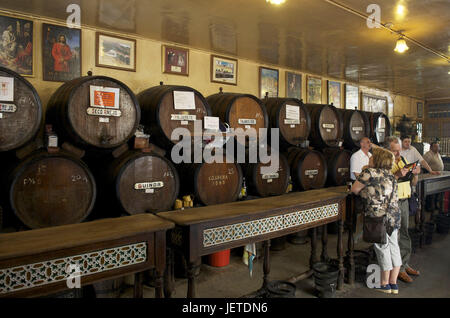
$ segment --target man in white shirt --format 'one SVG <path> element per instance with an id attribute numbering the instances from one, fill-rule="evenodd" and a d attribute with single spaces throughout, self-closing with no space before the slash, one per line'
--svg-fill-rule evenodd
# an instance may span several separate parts
<path id="1" fill-rule="evenodd" d="M 444 165 L 441 157 L 439 153 L 439 143 L 435 141 L 431 143 L 430 150 L 423 157 L 424 159 L 435 172 L 444 171 Z M 439 209 L 440 204 L 441 206 L 443 196 L 442 193 L 435 193 L 437 194 L 426 196 L 426 210 L 432 212 Z"/>
<path id="2" fill-rule="evenodd" d="M 371 142 L 369 138 L 365 137 L 360 140 L 360 150 L 359 150 L 352 155 L 350 161 L 350 171 L 351 175 L 350 176 L 353 181 L 356 180 L 357 176 L 361 173 L 362 169 L 369 164 L 369 159 L 372 155 L 369 151 L 371 147 Z"/>
<path id="3" fill-rule="evenodd" d="M 403 136 L 401 137 L 402 145 L 402 149 L 400 153 L 400 155 L 406 159 L 409 163 L 413 163 L 417 161 L 419 161 L 420 165 L 431 174 L 435 175 L 439 175 L 441 173 L 437 171 L 433 171 L 433 170 L 420 154 L 416 148 L 415 147 L 411 145 L 411 137 L 409 136 Z"/>

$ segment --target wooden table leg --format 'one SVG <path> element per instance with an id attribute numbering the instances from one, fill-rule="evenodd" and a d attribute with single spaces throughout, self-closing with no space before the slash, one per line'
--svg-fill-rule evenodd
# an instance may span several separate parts
<path id="1" fill-rule="evenodd" d="M 343 288 L 344 279 L 344 275 L 343 254 L 343 221 L 342 219 L 338 221 L 339 228 L 338 233 L 338 237 L 337 252 L 339 263 L 339 275 L 338 280 L 337 289 L 340 290 Z"/>
<path id="2" fill-rule="evenodd" d="M 347 217 L 348 237 L 348 259 L 349 263 L 348 276 L 348 284 L 353 286 L 355 279 L 355 271 L 354 252 L 353 254 L 354 248 L 354 234 L 353 230 L 355 226 L 356 222 L 356 214 L 354 200 L 353 196 L 349 196 L 347 199 L 348 206 L 346 213 Z"/>
<path id="3" fill-rule="evenodd" d="M 317 228 L 312 228 L 311 231 L 311 247 L 310 264 L 310 268 L 312 268 L 312 265 L 317 262 L 318 262 L 317 251 Z"/>
<path id="4" fill-rule="evenodd" d="M 169 248 L 167 248 L 166 257 L 166 268 L 164 276 L 164 296 L 167 298 L 171 298 L 171 297 L 173 293 L 175 284 L 174 283 L 174 253 L 173 249 Z"/>
<path id="5" fill-rule="evenodd" d="M 327 224 L 326 224 L 322 226 L 322 244 L 321 261 L 323 262 L 327 262 L 329 261 L 329 257 L 327 252 L 328 234 L 327 228 Z"/>
<path id="6" fill-rule="evenodd" d="M 134 298 L 143 298 L 143 280 L 144 272 L 139 272 L 135 274 L 134 283 Z"/>
<path id="7" fill-rule="evenodd" d="M 187 268 L 188 286 L 187 297 L 190 298 L 195 298 L 196 296 L 196 277 L 198 274 L 198 270 L 200 266 L 201 262 L 201 258 L 197 258 L 199 259 L 192 261 L 194 262 L 188 262 Z"/>
<path id="8" fill-rule="evenodd" d="M 263 279 L 263 284 L 262 288 L 266 288 L 269 281 L 268 278 L 270 271 L 270 240 L 266 240 L 268 241 L 264 241 L 264 252 L 263 271 L 264 274 Z"/>

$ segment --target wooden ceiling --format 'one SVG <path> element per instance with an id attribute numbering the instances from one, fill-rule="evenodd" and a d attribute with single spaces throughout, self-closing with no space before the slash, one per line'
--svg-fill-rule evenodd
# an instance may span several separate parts
<path id="1" fill-rule="evenodd" d="M 63 20 L 67 19 L 66 7 L 72 3 L 80 4 L 82 11 L 82 24 L 133 34 L 161 41 L 167 41 L 215 52 L 317 74 L 424 99 L 446 98 L 450 96 L 450 5 L 448 0 L 287 0 L 283 5 L 275 6 L 262 0 L 51 0 L 2 0 L 0 8 Z M 410 49 L 402 55 L 393 51 L 398 35 L 383 28 L 367 28 L 366 20 L 357 13 L 367 14 L 367 6 L 374 2 L 381 7 L 381 23 L 391 22 L 393 29 L 398 30 L 426 47 L 421 47 L 407 40 Z M 397 13 L 397 7 L 401 3 L 405 8 L 403 16 Z M 336 2 L 350 8 L 350 12 L 337 6 Z"/>

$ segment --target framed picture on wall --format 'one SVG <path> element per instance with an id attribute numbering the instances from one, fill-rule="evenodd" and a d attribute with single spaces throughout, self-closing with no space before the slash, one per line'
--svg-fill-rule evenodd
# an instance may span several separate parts
<path id="1" fill-rule="evenodd" d="M 72 80 L 81 76 L 81 29 L 71 28 L 63 26 L 43 23 L 43 30 L 42 52 L 43 64 L 43 81 L 54 81 L 63 82 Z"/>
<path id="2" fill-rule="evenodd" d="M 301 74 L 298 74 L 290 72 L 286 72 L 286 97 L 290 98 L 294 98 L 301 99 L 301 81 L 302 79 Z"/>
<path id="3" fill-rule="evenodd" d="M 321 91 L 322 86 L 322 82 L 321 78 L 311 76 L 307 76 L 307 103 L 316 104 L 321 104 L 322 102 L 322 89 Z"/>
<path id="4" fill-rule="evenodd" d="M 97 32 L 96 35 L 96 66 L 121 70 L 131 71 L 136 72 L 136 40 L 109 35 Z"/>
<path id="5" fill-rule="evenodd" d="M 341 83 L 339 82 L 332 81 L 328 81 L 328 87 L 327 85 L 328 91 L 328 104 L 334 104 L 332 105 L 340 109 L 341 105 Z"/>
<path id="6" fill-rule="evenodd" d="M 0 32 L 1 36 L 0 49 L 0 66 L 5 67 L 25 76 L 33 76 L 33 36 L 34 32 L 33 27 L 34 26 L 33 21 L 0 15 Z"/>
<path id="7" fill-rule="evenodd" d="M 361 93 L 362 106 L 362 110 L 364 111 L 375 112 L 381 112 L 387 115 L 388 113 L 388 102 L 387 97 L 379 96 L 372 95 L 364 93 Z"/>
<path id="8" fill-rule="evenodd" d="M 359 110 L 359 87 L 348 84 L 345 84 L 345 108 L 354 110 L 355 108 Z"/>
<path id="9" fill-rule="evenodd" d="M 417 102 L 417 118 L 423 118 L 423 103 L 421 102 Z"/>
<path id="10" fill-rule="evenodd" d="M 211 55 L 211 82 L 223 83 L 226 84 L 237 85 L 237 81 L 238 61 L 235 59 L 223 57 L 219 56 Z"/>
<path id="11" fill-rule="evenodd" d="M 187 49 L 176 47 L 164 45 L 162 47 L 163 53 L 162 51 L 163 63 L 163 72 L 171 74 L 183 75 L 188 76 L 189 72 L 189 50 Z"/>
<path id="12" fill-rule="evenodd" d="M 278 97 L 279 74 L 279 72 L 277 69 L 273 69 L 259 66 L 259 84 L 260 98 L 264 98 L 266 96 L 266 92 L 268 92 L 268 96 L 271 97 Z"/>

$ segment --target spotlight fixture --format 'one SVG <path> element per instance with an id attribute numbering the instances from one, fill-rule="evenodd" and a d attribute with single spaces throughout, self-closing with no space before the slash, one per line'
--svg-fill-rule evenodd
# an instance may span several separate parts
<path id="1" fill-rule="evenodd" d="M 265 1 L 273 5 L 279 5 L 283 4 L 286 0 L 267 0 Z"/>
<path id="2" fill-rule="evenodd" d="M 399 53 L 403 53 L 409 49 L 409 48 L 406 43 L 406 41 L 402 38 L 404 37 L 400 37 L 397 41 L 396 43 L 396 47 L 395 47 L 394 51 Z"/>

